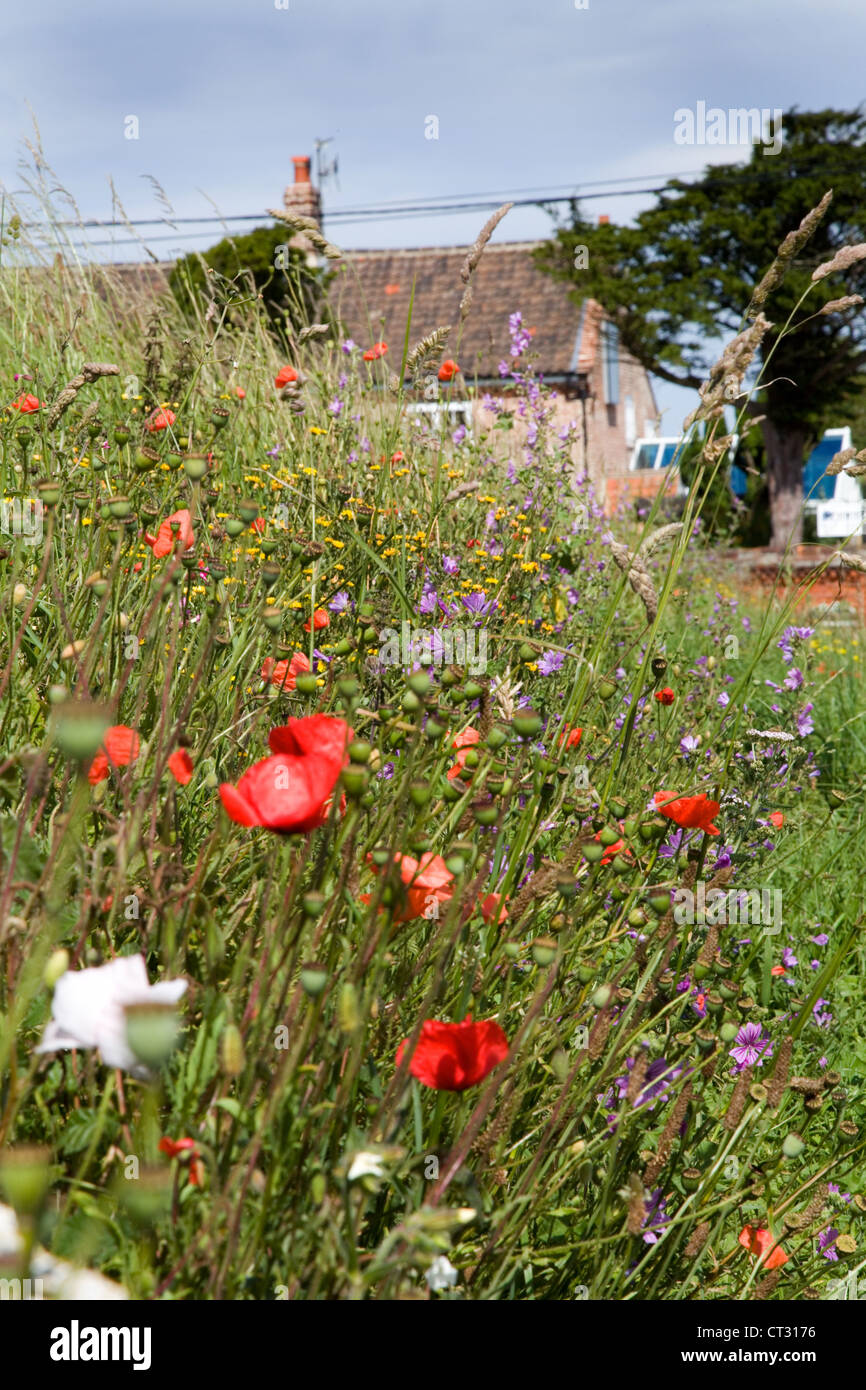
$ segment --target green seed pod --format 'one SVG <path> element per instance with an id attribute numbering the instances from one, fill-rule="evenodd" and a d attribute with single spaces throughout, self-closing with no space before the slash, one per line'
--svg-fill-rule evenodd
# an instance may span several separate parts
<path id="1" fill-rule="evenodd" d="M 355 799 L 360 797 L 367 789 L 369 782 L 369 773 L 364 765 L 354 765 L 350 764 L 347 768 L 343 769 L 340 776 L 341 783 L 348 797 Z"/>
<path id="2" fill-rule="evenodd" d="M 410 784 L 409 789 L 409 795 L 411 800 L 416 807 L 421 808 L 427 805 L 431 799 L 433 792 L 431 787 L 426 782 L 415 781 Z"/>
<path id="3" fill-rule="evenodd" d="M 167 1062 L 175 1048 L 179 1032 L 179 1019 L 174 1005 L 149 1002 L 138 1004 L 129 1004 L 125 1006 L 126 1036 L 129 1047 L 139 1061 L 148 1068 L 157 1069 Z"/>
<path id="4" fill-rule="evenodd" d="M 467 699 L 472 700 L 480 699 L 484 692 L 482 687 L 477 682 L 471 681 L 467 681 L 464 688 Z"/>
<path id="5" fill-rule="evenodd" d="M 613 987 L 608 984 L 602 984 L 593 993 L 591 997 L 592 1004 L 599 1009 L 603 1009 L 611 1000 L 613 993 Z"/>
<path id="6" fill-rule="evenodd" d="M 238 504 L 238 511 L 239 515 L 247 525 L 251 524 L 258 518 L 260 509 L 258 503 L 252 499 L 242 499 Z"/>
<path id="7" fill-rule="evenodd" d="M 801 1136 L 795 1132 L 790 1132 L 783 1141 L 782 1147 L 782 1151 L 785 1157 L 793 1159 L 799 1157 L 804 1151 L 806 1146 Z"/>
<path id="8" fill-rule="evenodd" d="M 352 699 L 358 696 L 360 692 L 360 688 L 359 683 L 355 677 L 350 676 L 339 679 L 337 685 L 339 693 L 346 699 Z"/>
<path id="9" fill-rule="evenodd" d="M 368 762 L 372 752 L 372 748 L 370 743 L 362 740 L 356 740 L 349 744 L 348 751 L 350 759 L 353 763 L 362 764 Z"/>
<path id="10" fill-rule="evenodd" d="M 205 456 L 198 455 L 187 455 L 184 459 L 183 466 L 187 477 L 192 481 L 200 481 L 206 474 L 208 470 L 208 462 Z"/>
<path id="11" fill-rule="evenodd" d="M 620 854 L 616 854 L 613 859 L 611 865 L 613 872 L 619 875 L 624 875 L 632 872 L 634 867 L 633 863 Z"/>
<path id="12" fill-rule="evenodd" d="M 225 530 L 230 537 L 235 538 L 242 534 L 246 527 L 244 522 L 240 518 L 230 517 L 224 521 Z"/>
<path id="13" fill-rule="evenodd" d="M 495 751 L 502 747 L 507 741 L 508 737 L 507 733 L 500 726 L 493 726 L 485 741 L 488 748 Z"/>
<path id="14" fill-rule="evenodd" d="M 702 1177 L 702 1170 L 697 1168 L 687 1168 L 682 1171 L 682 1180 L 684 1189 L 688 1192 L 693 1192 L 697 1190 L 700 1185 Z"/>
<path id="15" fill-rule="evenodd" d="M 310 891 L 302 897 L 302 904 L 305 915 L 314 918 L 318 918 L 324 910 L 327 904 L 327 900 L 324 895 L 316 891 Z"/>
<path id="16" fill-rule="evenodd" d="M 541 715 L 531 709 L 527 708 L 516 713 L 512 721 L 512 727 L 521 737 L 528 738 L 535 736 L 540 732 L 543 726 L 543 720 Z"/>
<path id="17" fill-rule="evenodd" d="M 265 607 L 262 613 L 262 620 L 267 629 L 272 632 L 278 632 L 282 629 L 284 615 L 283 610 L 275 605 Z"/>
<path id="18" fill-rule="evenodd" d="M 427 695 L 431 686 L 431 680 L 429 674 L 423 671 L 413 673 L 408 677 L 407 682 L 410 691 L 417 697 L 423 697 Z"/>
<path id="19" fill-rule="evenodd" d="M 431 717 L 426 723 L 424 732 L 426 737 L 433 741 L 438 741 L 446 732 L 446 727 Z"/>
<path id="20" fill-rule="evenodd" d="M 602 846 L 609 847 L 621 839 L 621 833 L 615 828 L 608 826 L 604 826 L 599 833 L 599 841 Z"/>
<path id="21" fill-rule="evenodd" d="M 525 663 L 535 662 L 537 656 L 537 652 L 532 646 L 527 643 L 520 644 L 518 653 L 521 661 Z"/>
<path id="22" fill-rule="evenodd" d="M 494 805 L 473 807 L 473 816 L 477 823 L 484 826 L 490 826 L 496 824 L 500 814 L 498 808 Z"/>
<path id="23" fill-rule="evenodd" d="M 649 899 L 649 905 L 654 913 L 659 916 L 665 915 L 671 906 L 670 897 L 668 893 L 663 893 L 659 892 L 652 895 Z"/>
<path id="24" fill-rule="evenodd" d="M 542 937 L 532 942 L 531 951 L 535 963 L 541 967 L 546 968 L 553 963 L 557 955 L 557 944 L 551 937 Z"/>
<path id="25" fill-rule="evenodd" d="M 279 580 L 281 573 L 281 569 L 278 563 L 270 562 L 263 565 L 260 572 L 261 581 L 265 589 L 269 591 Z"/>
<path id="26" fill-rule="evenodd" d="M 410 689 L 406 691 L 402 697 L 401 703 L 402 709 L 408 713 L 415 713 L 423 707 L 422 702 L 416 694 Z"/>
<path id="27" fill-rule="evenodd" d="M 316 676 L 312 673 L 301 673 L 296 678 L 296 689 L 303 694 L 311 694 L 315 693 L 318 687 L 318 681 Z"/>
<path id="28" fill-rule="evenodd" d="M 355 644 L 348 638 L 342 638 L 335 644 L 334 651 L 336 656 L 340 657 L 344 657 L 350 654 L 355 648 Z"/>
<path id="29" fill-rule="evenodd" d="M 303 966 L 300 972 L 300 982 L 305 992 L 311 997 L 317 997 L 323 990 L 327 982 L 327 972 L 323 967 L 317 964 L 312 963 Z"/>
<path id="30" fill-rule="evenodd" d="M 616 694 L 617 688 L 616 684 L 608 680 L 603 680 L 598 683 L 597 690 L 598 694 L 601 699 L 606 701 Z"/>
<path id="31" fill-rule="evenodd" d="M 592 842 L 583 846 L 583 857 L 591 864 L 596 864 L 601 860 L 604 854 L 604 848 L 600 843 Z"/>
<path id="32" fill-rule="evenodd" d="M 579 981 L 583 984 L 588 984 L 595 978 L 598 972 L 598 966 L 596 962 L 586 961 L 579 965 L 577 972 Z"/>

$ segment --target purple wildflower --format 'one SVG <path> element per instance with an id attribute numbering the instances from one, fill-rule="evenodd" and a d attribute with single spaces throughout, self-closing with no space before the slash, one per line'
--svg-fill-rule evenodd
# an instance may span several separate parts
<path id="1" fill-rule="evenodd" d="M 771 1038 L 764 1035 L 762 1026 L 757 1023 L 747 1023 L 740 1028 L 736 1036 L 735 1045 L 729 1053 L 737 1064 L 737 1070 L 742 1070 L 749 1066 L 756 1064 L 761 1065 L 765 1056 L 770 1057 L 772 1048 Z"/>

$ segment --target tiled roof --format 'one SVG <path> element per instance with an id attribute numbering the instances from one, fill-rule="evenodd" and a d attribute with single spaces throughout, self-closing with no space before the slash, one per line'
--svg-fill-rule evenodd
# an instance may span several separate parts
<path id="1" fill-rule="evenodd" d="M 597 339 L 597 328 L 577 347 L 583 307 L 570 299 L 563 285 L 536 268 L 531 252 L 538 242 L 492 243 L 486 247 L 473 276 L 471 309 L 458 342 L 459 306 L 465 287 L 459 275 L 469 248 L 459 247 L 347 251 L 338 268 L 329 297 L 348 334 L 361 345 L 384 338 L 389 345 L 391 359 L 400 362 L 411 301 L 410 347 L 439 326 L 452 325 L 446 355 L 457 358 L 466 378 L 499 378 L 498 363 L 509 355 L 508 317 L 519 310 L 525 327 L 533 334 L 532 352 L 537 354 L 537 369 L 547 376 L 559 376 L 587 370 L 591 364 L 585 348 Z M 587 316 L 587 328 L 594 322 L 594 313 Z"/>

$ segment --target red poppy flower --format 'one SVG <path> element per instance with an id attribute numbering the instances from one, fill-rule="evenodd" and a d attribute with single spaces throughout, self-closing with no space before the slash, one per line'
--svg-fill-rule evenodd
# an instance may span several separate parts
<path id="1" fill-rule="evenodd" d="M 265 520 L 261 517 L 256 517 L 250 524 L 250 529 L 259 534 L 263 534 L 265 529 Z"/>
<path id="2" fill-rule="evenodd" d="M 328 613 L 321 608 L 317 608 L 314 613 L 312 621 L 312 627 L 317 631 L 325 628 L 329 626 L 330 620 Z M 311 630 L 311 621 L 309 618 L 304 624 L 304 630 L 309 633 Z"/>
<path id="3" fill-rule="evenodd" d="M 16 410 L 23 414 L 35 413 L 41 408 L 41 404 L 36 396 L 31 393 L 26 393 L 19 397 L 16 401 L 11 403 L 9 408 Z"/>
<path id="4" fill-rule="evenodd" d="M 507 907 L 500 894 L 494 892 L 487 895 L 481 900 L 480 908 L 484 921 L 489 924 L 495 917 L 498 926 L 508 919 Z"/>
<path id="5" fill-rule="evenodd" d="M 720 835 L 719 829 L 710 823 L 719 812 L 720 804 L 702 794 L 690 797 L 678 797 L 676 793 L 671 791 L 658 791 L 654 797 L 656 807 L 660 814 L 670 819 L 682 829 L 699 829 L 710 835 Z"/>
<path id="6" fill-rule="evenodd" d="M 777 829 L 781 828 L 784 823 L 784 814 L 778 811 L 774 811 L 769 814 L 768 818 L 771 824 Z"/>
<path id="7" fill-rule="evenodd" d="M 449 382 L 459 373 L 460 369 L 457 363 L 452 359 L 445 359 L 440 368 L 438 374 L 438 379 L 442 382 Z"/>
<path id="8" fill-rule="evenodd" d="M 406 903 L 394 915 L 394 923 L 408 922 L 421 917 L 430 917 L 438 914 L 438 904 L 447 902 L 452 897 L 454 877 L 447 868 L 442 857 L 427 851 L 417 860 L 410 856 L 394 852 L 394 862 L 399 864 L 401 879 L 406 888 Z M 372 895 L 366 894 L 361 897 L 361 902 L 369 902 Z M 379 868 L 370 860 L 373 871 L 379 873 Z"/>
<path id="9" fill-rule="evenodd" d="M 756 1228 L 747 1224 L 743 1228 L 739 1236 L 739 1243 L 751 1253 L 758 1256 L 761 1264 L 769 1270 L 780 1266 L 787 1262 L 789 1256 L 783 1250 L 780 1244 L 775 1243 L 771 1231 L 765 1228 Z"/>
<path id="10" fill-rule="evenodd" d="M 390 462 L 393 464 L 403 463 L 405 457 L 403 451 L 397 451 L 392 454 Z"/>
<path id="11" fill-rule="evenodd" d="M 161 407 L 154 411 L 145 423 L 149 432 L 154 432 L 164 430 L 175 423 L 176 417 L 172 411 L 166 408 Z"/>
<path id="12" fill-rule="evenodd" d="M 558 741 L 561 745 L 564 741 L 567 749 L 578 745 L 581 739 L 583 731 L 581 727 L 576 727 L 565 726 L 560 733 Z"/>
<path id="13" fill-rule="evenodd" d="M 455 736 L 451 746 L 458 751 L 455 763 L 446 775 L 448 780 L 454 780 L 459 776 L 465 764 L 468 749 L 480 741 L 480 734 L 477 730 L 470 728 Z"/>
<path id="14" fill-rule="evenodd" d="M 300 719 L 290 719 L 287 725 L 272 730 L 268 739 L 273 755 L 256 763 L 243 773 L 236 787 L 229 783 L 220 784 L 220 797 L 231 820 L 247 826 L 263 826 L 283 834 L 304 833 L 326 823 L 328 812 L 325 804 L 333 792 L 343 767 L 348 763 L 347 747 L 353 733 L 344 720 L 320 714 Z"/>
<path id="15" fill-rule="evenodd" d="M 298 674 L 310 672 L 310 665 L 308 659 L 303 653 L 295 653 L 290 659 L 277 661 L 272 658 L 267 658 L 262 665 L 261 672 L 262 679 L 269 681 L 287 691 L 292 691 L 296 689 L 296 678 Z"/>
<path id="16" fill-rule="evenodd" d="M 162 558 L 172 553 L 176 547 L 183 551 L 191 548 L 196 543 L 189 510 L 183 509 L 173 513 L 169 518 L 161 523 L 156 538 L 149 533 L 145 533 L 144 542 L 151 548 L 155 558 Z M 172 529 L 172 522 L 180 526 L 176 539 Z"/>
<path id="17" fill-rule="evenodd" d="M 387 353 L 388 349 L 387 345 L 384 341 L 380 341 L 373 344 L 374 345 L 363 353 L 363 360 L 368 361 L 372 361 L 381 358 Z"/>
<path id="18" fill-rule="evenodd" d="M 190 1153 L 189 1173 L 191 1185 L 196 1186 L 202 1185 L 204 1170 L 195 1141 L 187 1136 L 176 1141 L 165 1136 L 159 1142 L 158 1149 L 170 1158 L 176 1158 L 185 1153 Z"/>
<path id="19" fill-rule="evenodd" d="M 178 783 L 182 785 L 188 784 L 192 777 L 194 765 L 188 752 L 184 749 L 179 749 L 172 753 L 168 760 L 168 766 Z"/>
<path id="20" fill-rule="evenodd" d="M 654 697 L 656 701 L 663 705 L 668 706 L 673 704 L 675 700 L 675 693 L 671 688 L 665 687 L 655 693 Z"/>
<path id="21" fill-rule="evenodd" d="M 772 967 L 770 972 L 772 976 L 782 976 L 786 974 L 786 966 L 779 964 Z"/>
<path id="22" fill-rule="evenodd" d="M 461 1091 L 478 1084 L 508 1056 L 509 1043 L 501 1027 L 493 1019 L 474 1023 L 468 1018 L 461 1023 L 455 1023 L 425 1020 L 409 1066 L 409 1072 L 424 1085 L 438 1090 Z M 399 1067 L 409 1040 L 405 1039 L 396 1052 L 396 1063 Z"/>
<path id="23" fill-rule="evenodd" d="M 290 365 L 285 365 L 279 372 L 275 379 L 275 385 L 277 389 L 281 389 L 287 384 L 298 381 L 299 374 L 297 370 Z"/>
<path id="24" fill-rule="evenodd" d="M 118 725 L 108 729 L 104 737 L 102 746 L 104 751 L 100 751 L 92 761 L 88 774 L 88 779 L 92 786 L 107 778 L 111 767 L 120 767 L 128 765 L 137 757 L 140 749 L 140 741 L 138 733 L 128 726 Z"/>
<path id="25" fill-rule="evenodd" d="M 236 389 L 236 394 L 237 398 L 242 400 L 245 399 L 246 393 L 245 388 L 238 386 Z"/>

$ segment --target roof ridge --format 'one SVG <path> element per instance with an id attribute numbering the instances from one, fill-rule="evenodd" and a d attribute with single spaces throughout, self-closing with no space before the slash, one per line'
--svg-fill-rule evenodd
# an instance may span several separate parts
<path id="1" fill-rule="evenodd" d="M 348 248 L 342 251 L 343 257 L 360 256 L 382 256 L 415 254 L 421 252 L 460 253 L 465 255 L 470 250 L 472 243 L 461 243 L 446 246 L 434 245 L 411 247 L 377 248 Z M 523 251 L 547 244 L 543 239 L 502 242 L 490 242 L 485 246 L 484 254 L 500 251 Z"/>

